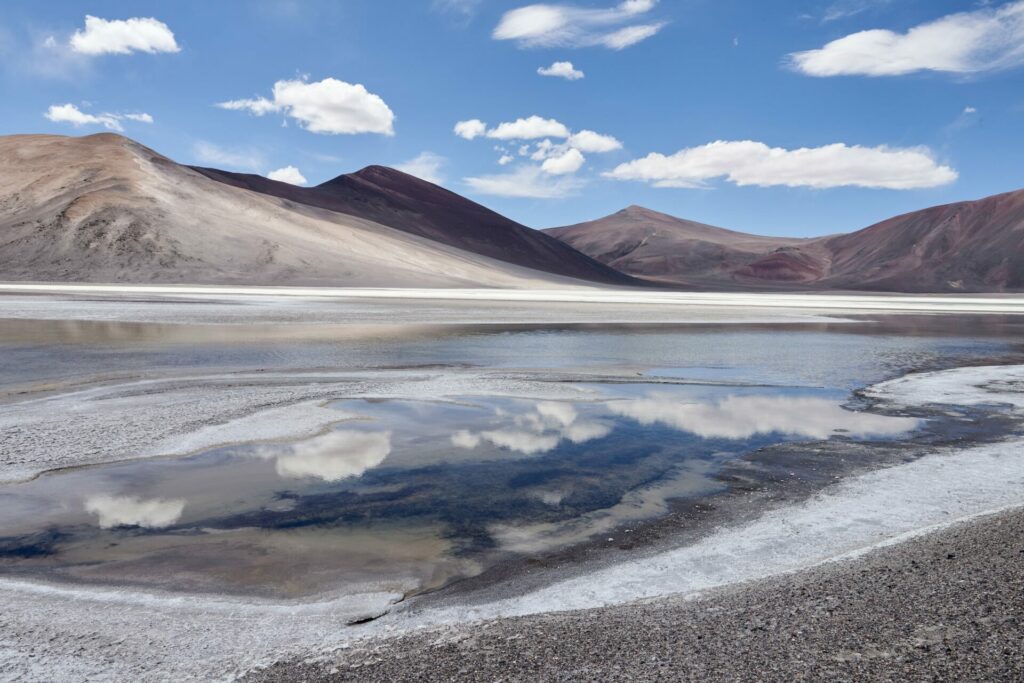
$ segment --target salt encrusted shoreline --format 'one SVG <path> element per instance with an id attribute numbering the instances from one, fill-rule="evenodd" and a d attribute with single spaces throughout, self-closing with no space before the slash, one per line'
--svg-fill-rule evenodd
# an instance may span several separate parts
<path id="1" fill-rule="evenodd" d="M 599 616 L 597 622 L 573 622 L 573 613 L 498 621 L 497 632 L 525 623 L 578 625 L 555 638 L 578 641 L 565 644 L 566 670 L 539 670 L 542 676 L 625 678 L 634 674 L 627 668 L 589 670 L 584 650 L 620 664 L 669 654 L 642 649 L 647 639 L 637 640 L 617 658 L 609 637 L 642 637 L 642 626 L 630 621 L 627 614 L 650 609 L 688 609 L 677 594 L 716 593 L 745 580 L 768 587 L 800 575 L 828 577 L 850 564 L 820 566 L 835 556 L 866 553 L 903 535 L 1024 501 L 1024 462 L 1017 439 L 1008 441 L 945 449 L 918 460 L 848 478 L 799 505 L 766 513 L 755 520 L 714 531 L 696 544 L 670 550 L 638 563 L 625 562 L 547 586 L 520 598 L 397 612 L 361 628 L 349 628 L 330 600 L 316 604 L 262 603 L 186 595 L 156 595 L 141 591 L 85 588 L 3 581 L 0 596 L 0 679 L 93 678 L 145 680 L 208 680 L 233 678 L 259 665 L 324 655 L 344 645 L 396 663 L 401 641 L 380 638 L 423 628 L 485 633 L 471 621 L 619 604 L 647 597 L 659 599 L 645 607 L 611 607 L 581 614 L 622 614 L 628 628 L 601 630 L 610 616 Z M 894 406 L 918 401 L 913 382 L 935 382 L 942 372 L 956 373 L 959 400 L 976 403 L 1017 403 L 999 400 L 999 393 L 1017 393 L 1021 365 L 921 373 L 890 394 Z M 857 585 L 842 577 L 828 584 L 832 602 L 808 602 L 807 609 L 859 600 L 888 605 L 885 592 L 872 593 L 874 581 L 857 594 Z M 802 622 L 787 622 L 786 600 L 779 596 L 778 611 L 765 613 L 792 631 L 757 623 L 749 631 L 779 633 L 798 641 Z M 300 678 L 328 672 L 338 662 L 360 663 L 343 654 L 329 667 L 311 671 L 300 663 L 271 671 Z M 729 655 L 728 640 L 715 647 L 699 646 L 712 664 Z M 847 618 L 869 624 L 885 615 L 854 611 Z M 966 609 L 972 605 L 954 597 L 958 576 L 952 576 L 947 601 Z M 513 640 L 503 670 L 512 674 L 519 655 Z M 451 666 L 487 651 L 476 647 L 447 661 Z M 984 564 L 997 550 L 980 541 L 974 545 Z M 381 676 L 414 675 L 417 669 L 383 669 Z M 907 595 L 926 593 L 930 584 L 906 584 Z M 921 610 L 941 609 L 944 603 L 923 596 Z M 892 614 L 892 631 L 919 626 L 902 624 L 899 610 Z M 635 678 L 657 677 L 658 669 L 636 669 Z M 880 659 L 870 648 L 854 655 L 872 661 Z M 488 677 L 485 665 L 478 671 L 467 668 L 473 678 Z M 798 574 L 782 579 L 763 578 L 798 569 Z M 588 640 L 588 628 L 609 635 Z M 410 648 L 426 645 L 409 634 Z M 558 649 L 544 652 L 544 660 L 560 655 Z M 457 676 L 440 661 L 438 671 Z M 508 637 L 526 637 L 534 627 Z M 984 666 L 996 661 L 986 654 L 982 658 Z M 526 669 L 526 677 L 536 677 L 538 670 Z M 394 666 L 421 666 L 406 660 Z M 776 599 L 762 594 L 755 602 Z"/>
<path id="2" fill-rule="evenodd" d="M 696 599 L 669 597 L 641 603 L 498 620 L 466 626 L 451 626 L 359 645 L 310 662 L 284 661 L 245 677 L 247 683 L 343 681 L 658 681 L 818 681 L 875 680 L 1020 681 L 1024 676 L 1024 618 L 1020 607 L 1024 588 L 1024 509 L 984 516 L 842 561 L 713 591 Z"/>

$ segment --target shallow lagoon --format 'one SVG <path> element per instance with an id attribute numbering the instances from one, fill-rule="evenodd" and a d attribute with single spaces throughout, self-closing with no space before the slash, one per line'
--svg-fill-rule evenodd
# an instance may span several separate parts
<path id="1" fill-rule="evenodd" d="M 381 326 L 361 336 L 324 326 L 283 334 L 276 328 L 238 330 L 193 326 L 3 322 L 3 381 L 13 402 L 26 387 L 48 387 L 73 376 L 77 382 L 114 372 L 193 376 L 234 370 L 348 368 L 462 367 L 529 372 L 579 391 L 579 400 L 528 400 L 505 395 L 439 396 L 433 399 L 343 399 L 328 401 L 338 420 L 321 434 L 300 440 L 233 444 L 179 457 L 151 459 L 64 470 L 0 488 L 0 566 L 5 573 L 101 583 L 144 585 L 168 589 L 298 597 L 322 593 L 376 591 L 411 594 L 480 573 L 503 559 L 557 549 L 660 516 L 670 501 L 699 499 L 719 493 L 725 485 L 713 475 L 724 464 L 756 449 L 784 442 L 911 438 L 919 421 L 860 412 L 849 390 L 912 368 L 948 365 L 1009 352 L 1015 329 L 993 320 L 970 326 L 932 318 L 885 324 L 798 325 L 769 330 L 761 326 L 466 326 L 431 329 Z"/>

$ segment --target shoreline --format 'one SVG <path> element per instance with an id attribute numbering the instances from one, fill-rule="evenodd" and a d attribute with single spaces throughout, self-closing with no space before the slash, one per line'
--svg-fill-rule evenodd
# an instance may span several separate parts
<path id="1" fill-rule="evenodd" d="M 1010 509 L 986 513 L 934 530 L 922 530 L 859 554 L 792 572 L 716 589 L 696 597 L 674 596 L 581 611 L 548 613 L 439 628 L 357 644 L 307 662 L 292 660 L 252 672 L 242 679 L 250 683 L 275 681 L 512 680 L 882 680 L 897 675 L 904 680 L 1019 680 L 1024 673 L 1024 654 L 1019 596 L 1024 592 L 1024 506 L 1019 503 Z"/>
<path id="2" fill-rule="evenodd" d="M 808 309 L 824 311 L 973 313 L 1024 314 L 1024 295 L 1016 294 L 929 294 L 822 292 L 804 293 L 782 292 L 735 292 L 651 291 L 638 289 L 586 286 L 545 289 L 452 288 L 292 287 L 169 284 L 43 283 L 0 282 L 0 295 L 61 295 L 186 297 L 269 298 L 340 300 L 414 300 L 543 303 L 658 305 L 736 308 Z"/>

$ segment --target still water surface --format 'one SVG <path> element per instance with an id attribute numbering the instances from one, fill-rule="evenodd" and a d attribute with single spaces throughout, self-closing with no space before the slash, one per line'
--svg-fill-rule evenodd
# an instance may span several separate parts
<path id="1" fill-rule="evenodd" d="M 868 413 L 852 400 L 851 389 L 912 369 L 998 357 L 1013 350 L 1019 329 L 1012 320 L 929 318 L 901 322 L 801 326 L 465 327 L 375 327 L 249 328 L 16 321 L 0 321 L 0 389 L 12 403 L 26 390 L 61 391 L 61 383 L 109 376 L 184 375 L 255 369 L 361 369 L 439 366 L 529 370 L 543 380 L 547 370 L 580 371 L 578 400 L 542 400 L 486 395 L 329 401 L 338 421 L 318 435 L 294 441 L 237 443 L 179 457 L 141 460 L 50 472 L 29 482 L 0 486 L 0 572 L 89 582 L 293 597 L 336 591 L 421 592 L 482 571 L 507 557 L 553 550 L 665 514 L 668 502 L 713 496 L 726 486 L 714 476 L 723 463 L 770 444 L 836 439 L 896 441 L 913 437 L 921 420 Z M 586 380 L 599 370 L 621 378 L 612 383 Z"/>

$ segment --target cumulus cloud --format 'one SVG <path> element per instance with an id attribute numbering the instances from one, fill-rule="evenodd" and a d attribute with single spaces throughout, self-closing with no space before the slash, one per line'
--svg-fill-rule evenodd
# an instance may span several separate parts
<path id="1" fill-rule="evenodd" d="M 298 121 L 300 125 L 310 132 L 324 134 L 350 134 L 373 133 L 393 136 L 394 113 L 380 96 L 370 93 L 362 84 L 352 84 L 333 78 L 327 78 L 316 82 L 309 82 L 305 79 L 276 81 L 271 99 L 261 97 L 220 102 L 216 106 L 224 109 L 248 111 L 258 117 L 271 113 L 281 113 Z"/>
<path id="2" fill-rule="evenodd" d="M 276 460 L 275 468 L 278 475 L 288 479 L 316 478 L 329 482 L 334 482 L 360 476 L 368 470 L 381 464 L 391 452 L 391 432 L 368 432 L 353 430 L 335 430 L 311 439 L 287 446 L 277 445 L 259 447 L 255 453 L 256 457 Z"/>
<path id="3" fill-rule="evenodd" d="M 453 130 L 456 135 L 467 140 L 472 140 L 485 134 L 487 127 L 485 123 L 478 119 L 469 119 L 471 120 L 460 121 L 456 123 Z"/>
<path id="4" fill-rule="evenodd" d="M 684 149 L 672 155 L 653 153 L 643 158 L 622 164 L 604 175 L 613 179 L 645 181 L 657 187 L 674 187 L 687 188 L 702 187 L 711 179 L 723 177 L 738 185 L 777 186 L 824 188 L 851 186 L 870 188 L 907 189 L 941 186 L 955 181 L 959 175 L 951 167 L 939 164 L 927 148 L 893 148 L 882 146 L 871 148 L 837 143 L 814 148 L 787 149 L 770 147 L 762 142 L 749 141 L 718 141 L 697 147 Z"/>
<path id="5" fill-rule="evenodd" d="M 546 119 L 536 115 L 525 118 L 520 118 L 514 121 L 501 123 L 494 128 L 487 130 L 486 134 L 488 138 L 504 140 L 526 140 L 549 137 L 560 138 L 567 138 L 570 134 L 569 129 L 562 123 L 554 119 Z"/>
<path id="6" fill-rule="evenodd" d="M 457 122 L 454 131 L 466 140 L 482 136 L 495 140 L 527 142 L 519 147 L 518 154 L 540 163 L 536 165 L 524 165 L 505 173 L 464 178 L 465 182 L 479 193 L 499 196 L 529 198 L 560 198 L 570 195 L 582 186 L 584 182 L 570 177 L 581 169 L 587 160 L 583 153 L 603 153 L 622 148 L 621 143 L 614 137 L 587 130 L 574 133 L 560 121 L 535 115 L 501 123 L 491 128 L 478 119 Z M 499 145 L 502 154 L 498 162 L 502 166 L 512 163 L 515 159 Z M 552 138 L 562 141 L 553 143 Z"/>
<path id="7" fill-rule="evenodd" d="M 207 164 L 246 170 L 258 170 L 266 166 L 266 162 L 262 154 L 257 151 L 249 149 L 237 150 L 224 148 L 207 141 L 197 141 L 193 146 L 193 154 L 197 161 Z"/>
<path id="8" fill-rule="evenodd" d="M 164 528 L 172 525 L 180 519 L 186 504 L 186 500 L 178 499 L 165 500 L 161 499 L 143 499 L 131 496 L 96 495 L 85 500 L 85 509 L 88 513 L 97 515 L 99 526 L 104 529 L 122 526 L 137 526 L 147 528 Z"/>
<path id="9" fill-rule="evenodd" d="M 611 8 L 603 9 L 582 8 L 571 5 L 553 4 L 533 4 L 505 12 L 491 36 L 497 40 L 510 40 L 525 48 L 542 47 L 588 47 L 601 46 L 611 49 L 620 50 L 653 36 L 665 26 L 664 22 L 640 22 L 638 18 L 654 9 L 657 0 L 626 0 Z"/>
<path id="10" fill-rule="evenodd" d="M 612 412 L 647 425 L 658 423 L 705 438 L 746 439 L 758 434 L 781 433 L 816 439 L 824 439 L 838 432 L 867 437 L 897 436 L 915 428 L 920 423 L 916 418 L 893 417 L 846 410 L 833 401 L 812 397 L 747 396 L 731 396 L 717 402 L 687 403 L 667 398 L 655 397 L 614 402 L 607 404 Z"/>
<path id="11" fill-rule="evenodd" d="M 571 148 L 559 155 L 548 158 L 542 163 L 541 167 L 544 172 L 553 175 L 563 175 L 575 173 L 582 167 L 585 162 L 585 158 L 577 149 Z"/>
<path id="12" fill-rule="evenodd" d="M 71 35 L 70 48 L 77 53 L 88 55 L 117 54 L 128 54 L 132 52 L 161 53 L 175 53 L 180 51 L 174 35 L 166 24 L 154 18 L 132 18 L 124 20 L 106 20 L 88 14 L 85 19 L 85 27 Z"/>
<path id="13" fill-rule="evenodd" d="M 1018 1 L 995 7 L 987 7 L 968 12 L 952 14 L 912 28 L 904 33 L 883 29 L 861 31 L 830 42 L 822 48 L 793 53 L 788 57 L 791 67 L 806 75 L 821 77 L 849 75 L 896 76 L 921 71 L 932 71 L 965 74 L 983 72 L 1016 66 L 1024 62 L 1024 2 Z"/>
<path id="14" fill-rule="evenodd" d="M 572 81 L 581 79 L 585 77 L 584 72 L 575 68 L 571 61 L 557 61 L 546 67 L 542 67 L 538 68 L 537 73 L 542 76 L 557 77 Z"/>
<path id="15" fill-rule="evenodd" d="M 424 151 L 412 159 L 397 165 L 397 169 L 431 183 L 440 184 L 444 182 L 444 177 L 441 170 L 446 161 L 444 157 L 429 151 Z"/>
<path id="16" fill-rule="evenodd" d="M 298 169 L 294 166 L 289 165 L 275 170 L 266 175 L 269 179 L 294 185 L 305 185 L 307 180 Z"/>
<path id="17" fill-rule="evenodd" d="M 56 123 L 68 123 L 76 127 L 92 125 L 100 125 L 110 130 L 120 132 L 124 131 L 121 120 L 129 120 L 149 124 L 153 123 L 153 117 L 146 113 L 117 114 L 111 113 L 104 113 L 96 115 L 81 111 L 76 105 L 69 103 L 60 105 L 51 105 L 44 114 L 45 118 Z"/>
<path id="18" fill-rule="evenodd" d="M 570 136 L 567 142 L 569 146 L 582 152 L 589 153 L 604 153 L 614 151 L 622 148 L 621 142 L 612 136 L 604 135 L 588 130 L 583 130 Z"/>

